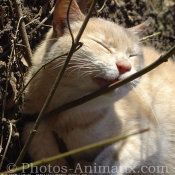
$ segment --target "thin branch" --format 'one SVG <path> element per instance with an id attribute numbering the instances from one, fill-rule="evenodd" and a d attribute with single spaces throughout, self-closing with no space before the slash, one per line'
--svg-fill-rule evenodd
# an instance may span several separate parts
<path id="1" fill-rule="evenodd" d="M 35 18 L 37 19 L 34 19 L 30 22 L 25 25 L 25 27 L 26 27 L 31 24 L 38 20 L 39 20 L 39 18 Z"/>
<path id="2" fill-rule="evenodd" d="M 12 124 L 13 123 L 9 122 L 9 135 L 7 143 L 4 151 L 0 165 L 0 170 L 2 168 L 3 162 L 7 151 L 11 140 L 12 132 Z"/>
<path id="3" fill-rule="evenodd" d="M 67 21 L 68 29 L 72 39 L 72 46 L 74 43 L 74 38 L 70 25 L 69 17 L 70 9 L 71 5 L 73 0 L 70 0 L 67 12 Z"/>
<path id="4" fill-rule="evenodd" d="M 3 135 L 4 129 L 4 127 L 1 128 L 1 134 L 2 132 L 1 137 L 0 150 L 0 155 L 2 153 L 3 147 L 3 142 L 4 138 L 3 137 L 4 133 Z"/>
<path id="5" fill-rule="evenodd" d="M 30 35 L 31 35 L 45 23 L 52 14 L 54 10 L 54 6 L 49 12 L 49 14 L 41 21 L 39 25 L 32 30 L 29 34 Z"/>
<path id="6" fill-rule="evenodd" d="M 161 32 L 158 32 L 153 34 L 142 38 L 140 41 L 144 41 L 153 37 L 155 37 L 161 34 Z"/>
<path id="7" fill-rule="evenodd" d="M 29 34 L 30 35 L 31 35 L 38 29 L 43 25 L 44 25 L 44 22 L 46 22 L 52 14 L 54 10 L 54 6 L 51 10 L 50 12 L 49 10 L 49 14 L 39 23 L 41 24 L 37 24 L 39 25 L 35 27 Z M 0 59 L 1 58 L 5 55 L 10 51 L 10 49 L 4 52 L 4 53 L 0 55 Z M 5 48 L 10 46 L 10 44 L 6 45 L 3 49 L 5 50 Z M 18 43 L 19 44 L 23 41 L 21 40 L 19 40 Z M 29 25 L 30 24 L 26 24 L 25 26 Z M 45 25 L 46 26 L 50 27 L 51 26 Z M 31 24 L 33 22 L 32 20 Z"/>
<path id="8" fill-rule="evenodd" d="M 28 147 L 30 144 L 35 134 L 40 122 L 41 121 L 43 117 L 47 107 L 49 104 L 56 89 L 63 75 L 70 60 L 77 47 L 78 46 L 82 44 L 79 41 L 89 20 L 91 14 L 95 6 L 97 0 L 94 0 L 86 17 L 75 40 L 75 42 L 72 46 L 65 62 L 57 76 L 53 85 L 41 110 L 34 125 L 30 134 L 16 162 L 16 166 L 18 166 L 21 162 L 24 156 L 27 151 Z"/>
<path id="9" fill-rule="evenodd" d="M 154 12 L 154 13 L 158 14 L 158 13 L 155 7 L 154 8 L 154 3 L 153 5 L 152 1 L 149 0 L 148 2 L 153 10 Z"/>
<path id="10" fill-rule="evenodd" d="M 37 166 L 44 164 L 49 163 L 56 160 L 70 156 L 81 152 L 87 151 L 87 150 L 95 148 L 100 146 L 109 144 L 123 140 L 129 138 L 129 137 L 144 133 L 145 132 L 149 131 L 149 129 L 146 129 L 126 135 L 123 136 L 123 135 L 112 138 L 102 141 L 85 146 L 84 146 L 80 148 L 75 149 L 62 154 L 59 154 L 55 156 L 43 159 L 26 165 L 13 169 L 9 170 L 10 171 L 1 172 L 0 174 L 4 174 L 3 175 L 7 174 L 11 172 L 17 173 L 18 172 L 23 171 L 32 167 Z M 15 167 L 17 166 L 14 163 Z"/>
<path id="11" fill-rule="evenodd" d="M 131 81 L 145 74 L 158 66 L 164 62 L 166 62 L 174 53 L 175 55 L 175 46 L 168 51 L 168 52 L 161 56 L 154 62 L 148 66 L 132 75 L 118 82 L 113 84 L 108 87 L 103 88 L 95 92 L 85 96 L 76 100 L 61 106 L 53 110 L 46 114 L 46 116 L 54 115 L 57 114 L 57 115 L 64 111 L 75 107 L 85 103 L 100 96 L 109 92 Z"/>
<path id="12" fill-rule="evenodd" d="M 7 66 L 7 74 L 5 86 L 5 91 L 3 99 L 2 112 L 2 120 L 4 117 L 4 112 L 5 112 L 7 97 L 6 99 L 7 95 L 8 83 L 9 83 L 11 75 L 11 70 L 12 62 L 14 57 L 15 47 L 17 36 L 19 25 L 21 21 L 22 17 L 20 18 L 19 18 L 17 26 L 15 33 L 15 35 L 12 41 L 12 45 L 11 52 L 9 58 L 10 58 L 8 63 Z"/>
<path id="13" fill-rule="evenodd" d="M 19 28 L 20 32 L 20 34 L 22 38 L 23 45 L 25 45 L 24 50 L 25 48 L 26 57 L 27 58 L 25 58 L 29 66 L 31 66 L 32 54 L 30 47 L 29 41 L 28 40 L 27 33 L 25 27 L 25 25 L 23 17 L 23 13 L 22 11 L 21 4 L 20 0 L 16 0 L 14 1 L 15 3 L 15 8 L 18 18 L 18 19 L 22 18 L 21 21 Z"/>
<path id="14" fill-rule="evenodd" d="M 97 0 L 93 0 L 93 1 L 90 7 L 88 14 L 87 14 L 85 19 L 83 23 L 77 36 L 75 40 L 75 44 L 79 44 L 78 43 L 83 33 L 90 18 L 94 8 L 95 8 L 95 3 L 96 5 Z"/>
<path id="15" fill-rule="evenodd" d="M 107 1 L 108 0 L 105 0 L 101 8 L 97 11 L 98 13 L 102 11 L 104 8 Z"/>

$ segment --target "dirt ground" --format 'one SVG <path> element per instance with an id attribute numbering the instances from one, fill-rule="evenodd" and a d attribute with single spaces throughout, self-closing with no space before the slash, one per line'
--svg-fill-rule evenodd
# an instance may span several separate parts
<path id="1" fill-rule="evenodd" d="M 20 140 L 20 134 L 22 126 L 21 117 L 21 110 L 23 101 L 22 97 L 18 97 L 19 91 L 24 87 L 23 81 L 28 68 L 24 59 L 29 57 L 23 43 L 20 28 L 18 27 L 20 19 L 17 11 L 17 7 L 15 4 L 15 0 L 0 0 L 0 163 L 0 170 L 6 170 L 6 165 L 11 162 L 15 162 L 20 152 L 22 146 Z M 150 17 L 154 18 L 152 24 L 144 36 L 158 32 L 162 33 L 146 42 L 154 46 L 158 49 L 166 51 L 172 47 L 175 43 L 175 0 L 106 0 L 99 0 L 94 14 L 101 17 L 115 22 L 127 27 L 133 26 L 142 22 Z M 52 18 L 51 11 L 56 1 L 52 0 L 21 0 L 23 18 L 31 49 L 33 51 L 43 38 L 45 34 L 51 26 Z"/>

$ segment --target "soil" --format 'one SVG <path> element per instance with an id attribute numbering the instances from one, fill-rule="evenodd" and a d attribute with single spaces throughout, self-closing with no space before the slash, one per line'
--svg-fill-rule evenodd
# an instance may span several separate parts
<path id="1" fill-rule="evenodd" d="M 0 0 L 0 74 L 0 141 L 0 155 L 1 163 L 0 171 L 6 170 L 7 164 L 15 162 L 19 154 L 22 147 L 20 137 L 22 125 L 21 118 L 21 112 L 23 101 L 23 97 L 17 98 L 20 91 L 24 85 L 24 80 L 28 67 L 25 60 L 28 56 L 25 51 L 25 47 L 22 41 L 21 32 L 18 27 L 19 19 L 16 11 L 17 7 L 14 0 Z M 94 14 L 101 17 L 115 22 L 127 27 L 133 26 L 142 22 L 152 16 L 153 21 L 145 35 L 150 35 L 157 32 L 161 32 L 161 34 L 149 40 L 146 42 L 154 46 L 158 49 L 166 51 L 172 47 L 175 43 L 175 0 L 122 0 L 99 0 Z M 26 25 L 26 30 L 32 52 L 43 38 L 45 34 L 51 26 L 52 20 L 52 15 L 50 12 L 56 1 L 54 0 L 21 0 L 21 4 L 24 22 Z M 104 6 L 104 2 L 106 2 Z"/>

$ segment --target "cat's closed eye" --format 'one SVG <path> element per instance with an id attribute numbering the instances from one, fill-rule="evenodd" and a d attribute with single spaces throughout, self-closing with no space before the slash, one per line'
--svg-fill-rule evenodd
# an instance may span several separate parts
<path id="1" fill-rule="evenodd" d="M 102 43 L 102 42 L 95 39 L 92 39 L 91 37 L 91 39 L 103 47 L 109 52 L 112 53 L 112 52 L 105 43 Z"/>
<path id="2" fill-rule="evenodd" d="M 137 56 L 137 53 L 130 53 L 129 57 L 132 57 Z"/>
<path id="3" fill-rule="evenodd" d="M 135 53 L 131 53 L 130 55 L 129 53 L 129 58 L 133 58 L 137 56 L 139 56 Z"/>

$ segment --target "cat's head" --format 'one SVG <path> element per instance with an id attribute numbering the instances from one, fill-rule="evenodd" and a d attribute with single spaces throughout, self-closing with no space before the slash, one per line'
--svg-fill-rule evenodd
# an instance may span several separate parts
<path id="1" fill-rule="evenodd" d="M 107 86 L 132 74 L 143 67 L 143 55 L 140 43 L 140 37 L 150 22 L 150 20 L 132 28 L 126 29 L 112 22 L 97 18 L 91 18 L 88 23 L 86 28 L 80 40 L 84 45 L 74 53 L 63 77 L 58 87 L 53 100 L 52 105 L 56 107 L 61 103 L 63 104 L 93 92 L 105 86 Z M 41 64 L 50 60 L 64 53 L 69 52 L 72 44 L 72 39 L 68 27 L 68 21 L 69 21 L 72 34 L 75 39 L 85 18 L 85 17 L 80 10 L 75 0 L 72 1 L 69 14 L 67 19 L 67 12 L 70 0 L 59 0 L 55 6 L 53 24 L 53 30 L 51 30 L 46 39 L 50 44 L 46 45 L 46 53 L 40 53 L 41 61 L 33 64 Z M 43 76 L 45 80 L 48 79 L 47 85 L 49 90 L 65 59 L 67 58 L 65 56 L 58 59 L 49 65 L 45 67 L 45 69 L 40 72 L 38 77 Z M 90 103 L 101 104 L 102 102 L 105 106 L 108 103 L 120 98 L 128 92 L 130 85 L 135 85 L 136 81 L 135 81 L 119 88 L 110 93 L 106 94 Z"/>

